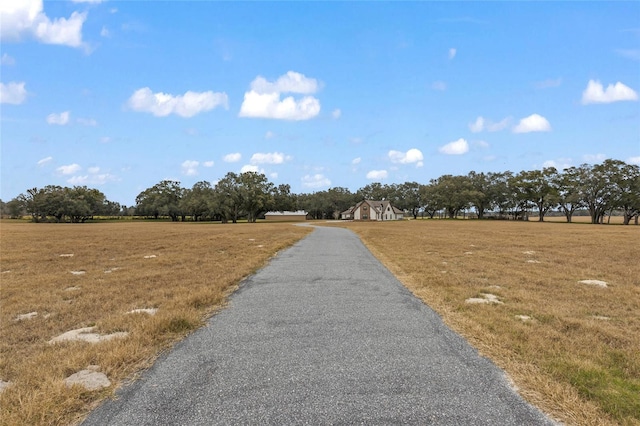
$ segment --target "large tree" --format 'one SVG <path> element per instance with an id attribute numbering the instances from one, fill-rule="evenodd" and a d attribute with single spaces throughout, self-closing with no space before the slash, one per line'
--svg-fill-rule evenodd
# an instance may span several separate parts
<path id="1" fill-rule="evenodd" d="M 553 182 L 557 174 L 557 169 L 550 167 L 542 170 L 524 171 L 517 174 L 512 181 L 513 188 L 520 205 L 526 208 L 534 207 L 538 212 L 538 221 L 542 222 L 546 213 L 551 209 L 557 205 L 557 194 Z"/>
<path id="2" fill-rule="evenodd" d="M 170 217 L 172 221 L 178 221 L 183 214 L 180 209 L 180 201 L 183 195 L 183 190 L 180 186 L 180 182 L 169 180 L 163 180 L 152 187 L 145 190 L 136 197 L 136 210 L 138 215 L 151 216 L 156 219 L 161 216 L 166 216 Z"/>

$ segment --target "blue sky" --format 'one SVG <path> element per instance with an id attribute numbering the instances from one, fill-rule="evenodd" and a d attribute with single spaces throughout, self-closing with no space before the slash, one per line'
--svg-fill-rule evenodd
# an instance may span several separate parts
<path id="1" fill-rule="evenodd" d="M 194 2 L 28 1 L 1 2 L 0 53 L 1 197 L 5 202 L 32 187 L 85 185 L 100 189 L 111 200 L 132 206 L 138 193 L 164 179 L 179 180 L 184 188 L 202 180 L 214 183 L 228 172 L 261 171 L 275 184 L 289 183 L 295 193 L 314 192 L 342 185 L 354 191 L 370 182 L 395 183 L 414 181 L 425 183 L 444 174 L 532 169 L 597 163 L 609 157 L 640 165 L 640 2 Z"/>

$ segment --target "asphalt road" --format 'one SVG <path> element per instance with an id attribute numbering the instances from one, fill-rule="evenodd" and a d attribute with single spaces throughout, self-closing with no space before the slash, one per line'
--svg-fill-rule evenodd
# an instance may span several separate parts
<path id="1" fill-rule="evenodd" d="M 247 280 L 231 298 L 229 307 L 209 320 L 208 325 L 190 336 L 163 357 L 137 381 L 118 392 L 115 400 L 108 401 L 93 412 L 83 425 L 121 425 L 342 424 L 539 425 L 554 424 L 551 420 L 525 402 L 513 391 L 501 370 L 482 357 L 459 336 L 446 327 L 433 311 L 409 293 L 393 275 L 377 261 L 352 232 L 343 229 L 317 228 L 313 233 L 272 260 L 269 265 Z"/>

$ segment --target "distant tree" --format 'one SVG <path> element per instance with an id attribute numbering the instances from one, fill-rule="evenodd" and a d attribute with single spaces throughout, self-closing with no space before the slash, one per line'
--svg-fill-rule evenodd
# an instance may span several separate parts
<path id="1" fill-rule="evenodd" d="M 240 186 L 240 176 L 232 172 L 228 172 L 223 178 L 219 180 L 214 189 L 214 206 L 216 212 L 220 217 L 222 222 L 226 223 L 230 220 L 236 224 L 242 212 L 243 196 Z"/>
<path id="2" fill-rule="evenodd" d="M 440 201 L 442 206 L 446 211 L 449 218 L 456 218 L 460 211 L 467 209 L 471 203 L 472 188 L 470 180 L 467 176 L 462 176 L 444 175 L 434 181 L 434 189 L 436 196 Z"/>
<path id="3" fill-rule="evenodd" d="M 553 166 L 542 170 L 524 171 L 517 174 L 512 181 L 512 187 L 516 193 L 516 197 L 518 204 L 527 210 L 532 207 L 538 210 L 538 221 L 542 222 L 546 213 L 551 209 L 557 205 L 558 197 L 553 183 L 558 171 Z"/>
<path id="4" fill-rule="evenodd" d="M 390 186 L 382 184 L 378 182 L 374 182 L 363 187 L 358 190 L 357 193 L 359 201 L 364 200 L 388 200 L 391 196 L 393 190 Z"/>
<path id="5" fill-rule="evenodd" d="M 432 180 L 430 184 L 426 185 L 420 185 L 419 191 L 421 200 L 421 208 L 424 213 L 427 213 L 430 218 L 433 219 L 434 215 L 443 208 L 443 203 L 438 192 L 436 185 L 435 180 Z"/>
<path id="6" fill-rule="evenodd" d="M 169 216 L 173 221 L 177 221 L 183 214 L 180 209 L 180 201 L 183 195 L 183 190 L 180 186 L 180 182 L 168 180 L 164 180 L 153 186 L 143 191 L 136 198 L 136 211 L 138 215 L 150 216 L 156 219 L 160 216 Z"/>
<path id="7" fill-rule="evenodd" d="M 23 202 L 17 197 L 4 204 L 3 210 L 3 214 L 7 214 L 10 218 L 15 219 L 21 218 L 25 213 Z"/>
<path id="8" fill-rule="evenodd" d="M 572 223 L 572 218 L 575 211 L 585 206 L 580 193 L 580 171 L 575 167 L 571 167 L 566 169 L 561 173 L 555 175 L 552 179 L 551 184 L 553 185 L 557 198 L 557 202 L 560 209 L 564 214 L 568 223 Z"/>
<path id="9" fill-rule="evenodd" d="M 209 182 L 203 181 L 195 183 L 191 189 L 185 189 L 182 197 L 180 201 L 180 210 L 185 214 L 191 216 L 194 221 L 197 221 L 204 217 L 209 217 L 213 216 L 212 205 L 214 198 L 214 190 Z"/>
<path id="10" fill-rule="evenodd" d="M 291 193 L 291 188 L 289 184 L 281 184 L 274 188 L 273 193 L 273 209 L 277 211 L 293 211 L 297 210 L 297 200 L 295 195 Z"/>
<path id="11" fill-rule="evenodd" d="M 411 213 L 414 219 L 416 219 L 419 211 L 423 204 L 420 189 L 420 185 L 416 182 L 405 182 L 405 183 L 395 186 L 395 195 L 391 201 L 394 206 L 400 209 Z"/>
<path id="12" fill-rule="evenodd" d="M 247 219 L 249 223 L 255 223 L 258 217 L 273 208 L 273 195 L 275 187 L 273 183 L 269 182 L 264 174 L 253 172 L 245 172 L 240 175 L 240 189 L 242 197 L 242 206 L 247 215 Z"/>
<path id="13" fill-rule="evenodd" d="M 611 162 L 611 168 L 617 168 L 617 172 L 614 172 L 612 182 L 614 187 L 613 208 L 622 210 L 623 214 L 623 224 L 628 225 L 635 216 L 637 223 L 640 212 L 640 166 L 618 162 Z"/>

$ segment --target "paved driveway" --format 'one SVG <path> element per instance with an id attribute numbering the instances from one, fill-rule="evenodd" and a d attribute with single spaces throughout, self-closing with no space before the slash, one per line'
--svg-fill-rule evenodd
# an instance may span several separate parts
<path id="1" fill-rule="evenodd" d="M 553 423 L 536 409 L 524 402 L 510 387 L 502 372 L 444 325 L 433 311 L 413 296 L 376 260 L 350 230 L 318 227 L 312 234 L 279 255 L 266 267 L 245 282 L 231 298 L 229 306 L 160 360 L 135 383 L 121 390 L 116 400 L 109 401 L 94 411 L 84 424 L 93 425 L 333 424 L 541 425 Z"/>

